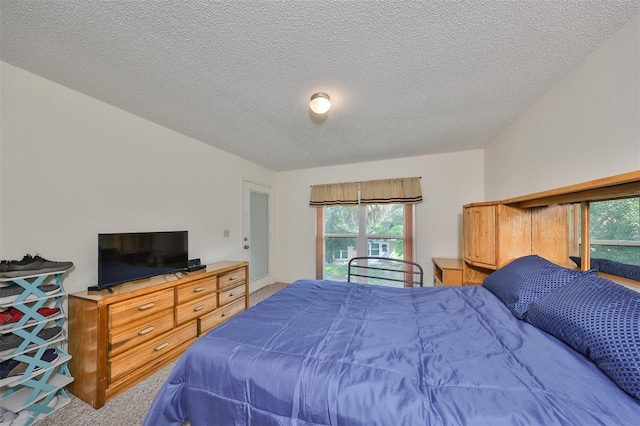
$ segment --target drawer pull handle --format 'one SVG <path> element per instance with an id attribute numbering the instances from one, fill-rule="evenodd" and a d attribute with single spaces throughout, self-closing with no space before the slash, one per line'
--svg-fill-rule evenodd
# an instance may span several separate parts
<path id="1" fill-rule="evenodd" d="M 232 311 L 228 311 L 223 313 L 222 312 L 221 317 L 224 317 L 232 313 L 230 312 Z"/>
<path id="2" fill-rule="evenodd" d="M 169 346 L 169 343 L 167 342 L 165 342 L 159 345 L 154 348 L 154 351 L 160 351 Z"/>
<path id="3" fill-rule="evenodd" d="M 200 306 L 196 306 L 193 310 L 195 312 L 199 311 L 205 308 L 205 306 L 203 305 L 198 305 Z"/>
<path id="4" fill-rule="evenodd" d="M 138 309 L 139 311 L 143 311 L 154 307 L 155 305 L 155 303 L 153 302 L 151 302 L 144 305 L 139 306 Z"/>
<path id="5" fill-rule="evenodd" d="M 149 326 L 139 331 L 138 334 L 140 336 L 144 335 L 154 330 L 156 328 L 153 326 Z"/>
<path id="6" fill-rule="evenodd" d="M 197 293 L 202 291 L 206 288 L 201 286 L 196 288 L 192 291 L 195 293 Z"/>
<path id="7" fill-rule="evenodd" d="M 232 281 L 238 279 L 236 276 L 231 276 L 229 279 L 229 281 Z"/>
<path id="8" fill-rule="evenodd" d="M 229 297 L 231 297 L 235 296 L 235 293 L 231 292 L 230 294 L 229 292 Z"/>

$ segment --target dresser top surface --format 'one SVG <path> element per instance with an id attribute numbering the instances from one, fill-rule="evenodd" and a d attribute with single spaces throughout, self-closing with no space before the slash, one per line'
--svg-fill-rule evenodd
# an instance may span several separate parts
<path id="1" fill-rule="evenodd" d="M 83 291 L 71 294 L 70 296 L 94 301 L 107 304 L 114 303 L 124 298 L 128 298 L 152 292 L 174 287 L 178 285 L 191 282 L 197 280 L 223 274 L 239 268 L 248 267 L 248 262 L 242 261 L 221 261 L 205 265 L 207 268 L 192 272 L 184 272 L 172 273 L 126 283 L 111 287 L 112 293 L 107 289 L 96 291 Z"/>
<path id="2" fill-rule="evenodd" d="M 433 263 L 442 269 L 451 269 L 462 270 L 462 260 L 460 259 L 442 258 L 432 258 Z"/>

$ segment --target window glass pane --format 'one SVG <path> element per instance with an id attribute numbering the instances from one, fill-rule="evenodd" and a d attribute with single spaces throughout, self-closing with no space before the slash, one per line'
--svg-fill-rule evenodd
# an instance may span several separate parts
<path id="1" fill-rule="evenodd" d="M 612 200 L 590 203 L 590 228 L 591 257 L 607 259 L 628 264 L 640 265 L 640 198 L 628 198 L 630 199 Z"/>
<path id="2" fill-rule="evenodd" d="M 325 222 L 325 234 L 358 234 L 358 206 L 329 206 L 325 208 L 324 216 Z"/>
<path id="3" fill-rule="evenodd" d="M 376 205 L 366 205 L 367 225 L 366 235 L 404 236 L 404 231 L 403 225 L 404 223 L 404 206 L 401 204 L 376 204 Z"/>
<path id="4" fill-rule="evenodd" d="M 346 281 L 348 277 L 348 261 L 354 257 L 363 256 L 388 257 L 405 259 L 404 242 L 404 226 L 405 208 L 403 204 L 390 205 L 330 206 L 324 208 L 324 251 L 323 278 L 333 280 Z"/>
<path id="5" fill-rule="evenodd" d="M 250 259 L 251 269 L 249 270 L 250 280 L 251 281 L 267 276 L 269 273 L 269 259 L 268 255 L 269 239 L 269 221 L 268 219 L 269 195 L 258 191 L 249 190 L 250 206 L 249 204 L 250 214 L 249 232 L 251 242 Z"/>
<path id="6" fill-rule="evenodd" d="M 356 238 L 327 237 L 325 240 L 325 253 L 324 278 L 329 280 L 346 281 L 347 279 L 347 267 L 349 259 L 357 256 L 356 251 Z"/>
<path id="7" fill-rule="evenodd" d="M 398 259 L 404 259 L 404 240 L 402 239 L 384 238 L 386 239 L 378 238 L 368 238 L 368 251 L 367 256 L 371 256 L 388 257 Z"/>

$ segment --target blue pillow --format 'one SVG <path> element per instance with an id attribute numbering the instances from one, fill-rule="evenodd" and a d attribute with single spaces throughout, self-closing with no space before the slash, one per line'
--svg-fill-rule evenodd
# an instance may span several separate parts
<path id="1" fill-rule="evenodd" d="M 564 286 L 585 273 L 562 267 L 536 255 L 530 255 L 515 260 L 498 270 L 492 273 L 484 280 L 483 286 L 499 297 L 516 318 L 524 319 L 531 304 L 557 288 Z"/>
<path id="2" fill-rule="evenodd" d="M 543 298 L 533 303 L 526 317 L 526 321 L 563 341 L 578 351 L 587 356 L 621 388 L 636 398 L 640 399 L 640 294 L 613 282 L 594 275 L 587 275 L 575 280 L 570 284 L 553 291 Z"/>
<path id="3" fill-rule="evenodd" d="M 605 273 L 638 281 L 640 281 L 640 266 L 623 263 L 606 259 L 592 258 L 590 262 L 590 267 L 604 273 Z M 570 259 L 574 261 L 578 267 L 581 265 L 581 258 L 571 256 Z"/>

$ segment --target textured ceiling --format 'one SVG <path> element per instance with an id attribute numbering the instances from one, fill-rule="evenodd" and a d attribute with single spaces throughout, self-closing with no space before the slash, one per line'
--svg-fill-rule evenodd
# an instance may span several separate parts
<path id="1" fill-rule="evenodd" d="M 482 148 L 639 10 L 640 0 L 460 1 L 243 1 L 34 1 L 2 0 L 0 7 L 0 57 L 4 61 L 196 139 L 278 171 Z M 324 119 L 318 119 L 308 110 L 309 97 L 316 91 L 329 92 L 334 106 Z"/>

